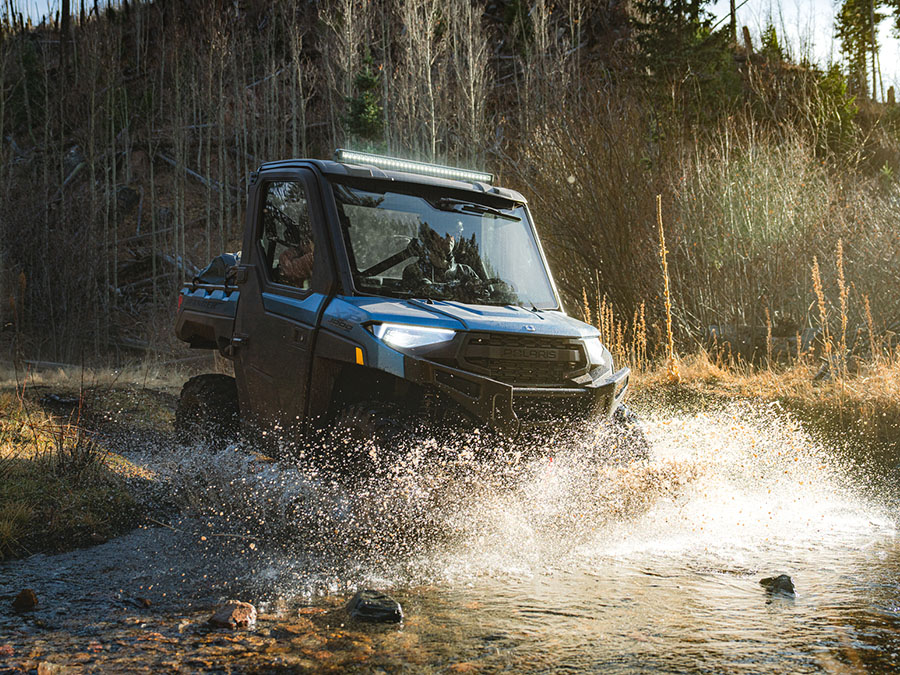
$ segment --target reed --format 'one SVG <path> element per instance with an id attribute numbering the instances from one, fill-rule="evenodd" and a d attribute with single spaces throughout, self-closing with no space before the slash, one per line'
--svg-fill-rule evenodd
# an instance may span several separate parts
<path id="1" fill-rule="evenodd" d="M 842 239 L 838 239 L 836 250 L 836 255 L 837 279 L 839 292 L 841 331 L 841 337 L 839 345 L 842 371 L 846 372 L 847 347 L 848 307 L 849 294 L 844 273 L 844 264 L 843 243 Z"/>
<path id="2" fill-rule="evenodd" d="M 811 270 L 813 286 L 816 297 L 818 309 L 820 326 L 823 338 L 823 347 L 825 354 L 825 358 L 830 361 L 832 346 L 828 325 L 826 301 L 821 278 L 820 269 L 817 256 L 814 256 Z"/>
<path id="3" fill-rule="evenodd" d="M 662 200 L 661 195 L 657 195 L 657 220 L 659 235 L 659 253 L 662 267 L 664 286 L 664 301 L 666 321 L 666 374 L 669 382 L 676 383 L 680 381 L 680 377 L 677 359 L 675 354 L 674 335 L 672 325 L 672 309 L 665 237 L 662 214 Z"/>
<path id="4" fill-rule="evenodd" d="M 880 350 L 876 346 L 874 323 L 873 319 L 868 295 L 863 295 L 864 307 L 869 341 L 870 353 L 873 362 L 877 364 L 880 358 Z"/>
<path id="5" fill-rule="evenodd" d="M 589 324 L 593 324 L 590 305 L 588 299 L 586 288 L 583 287 L 582 290 L 583 302 L 582 306 L 583 316 L 584 321 Z"/>

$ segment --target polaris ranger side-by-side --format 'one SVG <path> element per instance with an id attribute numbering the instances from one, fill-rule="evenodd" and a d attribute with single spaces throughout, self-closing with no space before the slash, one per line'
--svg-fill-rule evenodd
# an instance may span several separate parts
<path id="1" fill-rule="evenodd" d="M 216 350 L 234 362 L 235 377 L 202 374 L 186 382 L 176 413 L 176 429 L 184 436 L 237 426 L 300 436 L 311 427 L 344 427 L 387 444 L 409 419 L 436 425 L 466 421 L 512 436 L 560 419 L 575 424 L 594 419 L 628 428 L 634 421 L 623 405 L 630 370 L 616 370 L 596 328 L 565 315 L 523 195 L 492 185 L 492 175 L 339 149 L 335 162 L 303 159 L 265 163 L 251 177 L 242 254 L 220 256 L 180 292 L 176 335 L 195 348 Z"/>

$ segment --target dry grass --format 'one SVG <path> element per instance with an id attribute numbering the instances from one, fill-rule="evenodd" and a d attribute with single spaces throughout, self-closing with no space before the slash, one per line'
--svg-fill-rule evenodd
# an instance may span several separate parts
<path id="1" fill-rule="evenodd" d="M 702 352 L 683 358 L 680 365 L 681 383 L 672 386 L 664 363 L 643 372 L 638 371 L 633 378 L 636 398 L 646 402 L 708 397 L 774 400 L 815 428 L 848 442 L 871 447 L 875 451 L 896 454 L 900 447 L 900 350 L 891 355 L 857 364 L 856 372 L 851 373 L 843 369 L 832 371 L 832 376 L 824 380 L 814 380 L 820 363 L 805 359 L 789 365 L 760 368 L 721 359 Z"/>
<path id="2" fill-rule="evenodd" d="M 72 420 L 61 420 L 41 410 L 17 392 L 0 394 L 0 559 L 39 552 L 52 552 L 98 542 L 132 527 L 136 521 L 137 509 L 124 484 L 123 475 L 132 469 L 126 460 L 107 451 L 88 435 Z"/>
<path id="3" fill-rule="evenodd" d="M 693 145 L 677 164 L 681 172 L 675 181 L 666 232 L 671 247 L 669 259 L 675 319 L 683 334 L 702 335 L 709 325 L 732 324 L 762 327 L 768 309 L 774 327 L 801 329 L 826 325 L 836 352 L 844 341 L 852 341 L 854 327 L 865 325 L 862 297 L 868 297 L 876 331 L 884 330 L 898 316 L 897 288 L 900 244 L 893 227 L 900 185 L 894 180 L 884 184 L 862 171 L 824 161 L 798 128 L 766 129 L 751 120 L 734 119 L 715 139 Z M 815 287 L 810 286 L 810 265 L 814 265 Z"/>
<path id="4" fill-rule="evenodd" d="M 27 363 L 19 368 L 7 363 L 0 363 L 0 391 L 12 390 L 23 386 L 27 389 L 44 386 L 69 390 L 91 390 L 99 388 L 111 389 L 116 387 L 145 388 L 168 391 L 178 389 L 189 376 L 186 372 L 171 366 L 156 364 L 148 359 L 118 368 L 96 368 L 67 365 L 36 368 Z M 209 367 L 203 369 L 211 371 L 221 369 L 213 366 L 213 358 L 211 355 L 207 363 L 202 364 Z"/>

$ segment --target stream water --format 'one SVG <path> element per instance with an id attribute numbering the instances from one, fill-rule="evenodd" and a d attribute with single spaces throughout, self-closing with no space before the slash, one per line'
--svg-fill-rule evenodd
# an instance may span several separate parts
<path id="1" fill-rule="evenodd" d="M 90 549 L 0 564 L 0 674 L 50 663 L 86 671 L 295 672 L 304 670 L 454 672 L 887 672 L 900 670 L 900 551 L 897 486 L 893 472 L 861 468 L 865 458 L 819 444 L 775 406 L 740 404 L 701 413 L 661 412 L 647 416 L 654 456 L 650 464 L 610 465 L 584 459 L 593 441 L 548 441 L 546 454 L 529 459 L 485 460 L 457 446 L 453 461 L 437 462 L 427 443 L 384 474 L 351 488 L 312 471 L 303 459 L 275 463 L 240 447 L 214 450 L 159 444 L 130 451 L 133 459 L 154 470 L 177 508 L 156 524 Z M 399 627 L 352 623 L 340 608 L 357 588 L 380 588 L 402 603 L 405 619 Z M 215 631 L 204 624 L 212 609 L 227 598 L 253 602 L 262 612 L 255 628 L 247 631 Z M 38 593 L 39 607 L 28 615 L 11 612 L 10 600 L 26 586 Z M 758 581 L 783 573 L 793 577 L 795 595 L 770 594 Z"/>

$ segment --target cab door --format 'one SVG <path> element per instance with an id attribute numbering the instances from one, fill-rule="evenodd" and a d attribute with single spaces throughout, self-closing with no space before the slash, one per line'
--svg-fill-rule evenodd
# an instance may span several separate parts
<path id="1" fill-rule="evenodd" d="M 264 432 L 278 434 L 301 428 L 306 418 L 313 344 L 332 278 L 321 203 L 314 174 L 309 169 L 293 169 L 282 173 L 267 172 L 261 176 L 252 203 L 248 205 L 248 226 L 238 278 L 241 287 L 235 322 L 233 349 L 239 400 L 244 421 Z"/>

